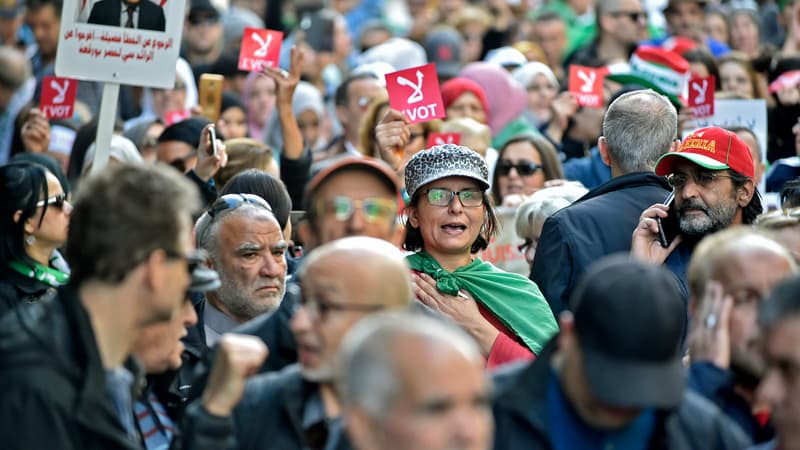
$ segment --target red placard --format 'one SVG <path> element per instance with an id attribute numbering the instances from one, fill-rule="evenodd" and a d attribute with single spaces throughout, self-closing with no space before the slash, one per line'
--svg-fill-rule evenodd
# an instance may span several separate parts
<path id="1" fill-rule="evenodd" d="M 710 117 L 714 115 L 714 103 L 715 79 L 713 75 L 706 77 L 692 77 L 689 82 L 689 92 L 688 99 L 690 109 L 694 118 Z"/>
<path id="2" fill-rule="evenodd" d="M 436 145 L 451 144 L 459 145 L 460 143 L 461 134 L 456 132 L 448 132 L 446 133 L 430 133 L 428 137 L 427 146 L 429 148 Z"/>
<path id="3" fill-rule="evenodd" d="M 165 126 L 169 126 L 175 123 L 177 123 L 187 119 L 191 116 L 191 110 L 174 110 L 165 113 L 164 118 Z"/>
<path id="4" fill-rule="evenodd" d="M 410 123 L 416 123 L 445 117 L 444 106 L 435 67 L 433 63 L 390 73 L 385 75 L 386 82 L 391 108 L 400 111 L 409 119 Z"/>
<path id="5" fill-rule="evenodd" d="M 46 118 L 51 119 L 62 119 L 73 117 L 74 108 L 77 92 L 78 81 L 73 79 L 50 76 L 45 76 L 42 81 L 40 109 Z"/>
<path id="6" fill-rule="evenodd" d="M 577 102 L 580 106 L 593 107 L 601 107 L 603 104 L 603 82 L 605 75 L 605 70 L 581 66 L 571 65 L 569 71 L 569 79 L 568 90 L 575 95 Z"/>
<path id="7" fill-rule="evenodd" d="M 261 71 L 264 66 L 269 67 L 278 67 L 283 33 L 279 31 L 266 29 L 250 28 L 245 28 L 239 57 L 238 68 L 245 71 Z"/>

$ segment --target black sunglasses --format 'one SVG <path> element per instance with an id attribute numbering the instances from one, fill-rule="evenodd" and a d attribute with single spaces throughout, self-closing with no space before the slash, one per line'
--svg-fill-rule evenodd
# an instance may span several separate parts
<path id="1" fill-rule="evenodd" d="M 67 195 L 63 193 L 37 202 L 36 207 L 42 207 L 46 205 L 56 207 L 54 208 L 62 209 L 64 204 L 67 200 Z"/>
<path id="2" fill-rule="evenodd" d="M 507 176 L 510 172 L 512 168 L 515 169 L 520 176 L 528 176 L 532 175 L 542 168 L 542 166 L 533 162 L 523 161 L 516 163 L 506 160 L 505 160 L 498 163 L 496 170 L 500 176 Z"/>
<path id="3" fill-rule="evenodd" d="M 216 219 L 223 211 L 235 209 L 247 204 L 262 208 L 272 213 L 272 209 L 268 202 L 259 196 L 258 195 L 243 193 L 237 194 L 226 194 L 216 200 L 208 211 L 209 216 Z"/>

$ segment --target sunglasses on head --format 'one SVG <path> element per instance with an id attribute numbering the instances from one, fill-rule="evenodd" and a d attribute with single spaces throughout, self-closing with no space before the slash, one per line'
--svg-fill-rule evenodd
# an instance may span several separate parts
<path id="1" fill-rule="evenodd" d="M 500 176 L 507 176 L 510 172 L 512 168 L 515 169 L 520 176 L 528 176 L 532 175 L 542 168 L 542 166 L 533 162 L 523 161 L 515 163 L 507 160 L 504 160 L 499 162 L 496 169 Z"/>
<path id="2" fill-rule="evenodd" d="M 64 203 L 67 201 L 67 195 L 63 193 L 37 202 L 36 207 L 43 207 L 46 205 L 50 206 L 51 205 L 59 209 L 63 208 Z"/>
<path id="3" fill-rule="evenodd" d="M 361 209 L 364 215 L 365 220 L 369 223 L 394 220 L 397 212 L 397 205 L 393 200 L 381 198 L 369 198 L 361 200 L 355 200 L 345 196 L 335 196 L 328 206 L 328 212 L 333 214 L 337 221 L 345 221 L 350 219 L 357 209 Z"/>
<path id="4" fill-rule="evenodd" d="M 222 212 L 236 209 L 246 204 L 252 205 L 266 210 L 272 213 L 272 209 L 268 202 L 259 196 L 258 195 L 243 193 L 237 194 L 226 194 L 217 199 L 208 210 L 208 214 L 214 219 L 218 217 Z"/>

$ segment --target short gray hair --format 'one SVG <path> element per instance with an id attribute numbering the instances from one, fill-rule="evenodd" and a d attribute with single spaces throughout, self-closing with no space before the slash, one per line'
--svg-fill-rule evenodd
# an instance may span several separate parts
<path id="1" fill-rule="evenodd" d="M 227 217 L 239 216 L 254 217 L 261 215 L 274 218 L 277 221 L 273 213 L 263 208 L 244 202 L 241 206 L 228 210 L 223 211 L 214 218 L 206 210 L 195 223 L 195 234 L 196 246 L 201 249 L 206 250 L 212 260 L 215 264 L 219 264 L 218 234 L 221 226 Z"/>
<path id="2" fill-rule="evenodd" d="M 520 238 L 525 238 L 529 237 L 533 234 L 533 230 L 539 227 L 552 215 L 557 211 L 569 205 L 579 198 L 586 194 L 589 191 L 579 183 L 570 182 L 563 185 L 546 188 L 536 192 L 518 207 L 515 213 L 514 221 L 517 234 Z"/>
<path id="3" fill-rule="evenodd" d="M 339 351 L 337 384 L 345 409 L 357 406 L 361 408 L 372 418 L 380 419 L 391 410 L 392 404 L 401 393 L 401 387 L 396 375 L 398 362 L 394 356 L 393 346 L 402 339 L 418 338 L 426 344 L 445 347 L 453 350 L 469 360 L 482 361 L 482 355 L 476 343 L 461 329 L 450 323 L 418 313 L 397 311 L 373 314 L 359 321 L 346 336 Z"/>
<path id="4" fill-rule="evenodd" d="M 623 94 L 609 105 L 603 121 L 603 135 L 608 146 L 609 156 L 612 161 L 623 173 L 644 172 L 652 171 L 658 158 L 669 151 L 672 144 L 677 138 L 677 111 L 666 97 L 650 89 L 635 91 Z"/>

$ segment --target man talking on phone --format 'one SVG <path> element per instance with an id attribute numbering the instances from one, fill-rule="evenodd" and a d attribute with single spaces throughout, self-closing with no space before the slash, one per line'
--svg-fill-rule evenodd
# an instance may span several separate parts
<path id="1" fill-rule="evenodd" d="M 647 208 L 642 214 L 632 237 L 631 255 L 643 261 L 666 265 L 680 281 L 684 299 L 688 299 L 686 271 L 695 246 L 704 236 L 737 224 L 751 224 L 762 211 L 761 200 L 753 180 L 754 168 L 752 156 L 746 144 L 734 133 L 719 127 L 708 127 L 696 130 L 685 139 L 677 151 L 662 156 L 655 165 L 655 174 L 665 177 L 674 190 L 674 199 L 669 207 L 660 203 Z M 679 230 L 675 236 L 667 236 L 666 247 L 661 243 L 659 222 L 666 223 L 670 214 L 674 215 Z"/>

